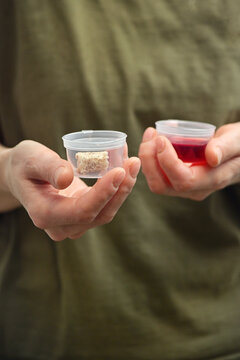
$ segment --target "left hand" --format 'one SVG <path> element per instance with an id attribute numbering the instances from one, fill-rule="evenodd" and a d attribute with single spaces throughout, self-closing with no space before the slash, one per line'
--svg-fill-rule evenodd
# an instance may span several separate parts
<path id="1" fill-rule="evenodd" d="M 139 154 L 142 164 L 142 170 L 145 176 L 151 191 L 158 194 L 181 197 L 199 201 L 204 199 L 212 193 L 225 187 L 240 182 L 240 122 L 224 125 L 217 130 L 214 136 L 209 142 L 205 151 L 207 165 L 191 166 L 187 165 L 179 159 L 173 147 L 170 142 L 166 137 L 158 135 L 154 128 L 148 128 L 143 135 L 143 140 L 140 146 Z"/>
<path id="2" fill-rule="evenodd" d="M 3 193 L 9 194 L 8 198 L 14 197 L 25 209 L 36 227 L 44 230 L 52 240 L 59 241 L 69 238 L 73 239 L 81 237 L 84 233 L 90 229 L 110 222 L 117 213 L 122 204 L 127 198 L 136 182 L 136 178 L 140 168 L 140 160 L 137 158 L 127 158 L 127 147 L 125 153 L 123 167 L 112 169 L 108 172 L 91 187 L 89 187 L 81 180 L 73 177 L 73 170 L 69 162 L 63 159 L 53 151 L 42 144 L 29 140 L 24 140 L 12 148 L 2 150 L 2 159 L 1 164 L 2 174 L 0 183 Z"/>

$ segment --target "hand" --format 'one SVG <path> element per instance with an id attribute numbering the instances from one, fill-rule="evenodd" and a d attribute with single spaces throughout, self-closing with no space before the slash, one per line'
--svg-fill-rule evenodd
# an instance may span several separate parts
<path id="1" fill-rule="evenodd" d="M 140 145 L 139 154 L 142 164 L 142 170 L 145 176 L 151 191 L 158 194 L 183 197 L 199 201 L 204 199 L 212 193 L 229 185 L 235 184 L 240 182 L 240 122 L 232 124 L 224 125 L 217 130 L 214 137 L 210 140 L 206 148 L 205 152 L 207 163 L 206 165 L 194 166 L 189 167 L 179 159 L 173 147 L 170 142 L 166 137 L 158 135 L 154 128 L 149 128 L 145 131 L 142 144 Z"/>
<path id="2" fill-rule="evenodd" d="M 130 158 L 125 160 L 124 168 L 116 168 L 112 170 L 103 177 L 97 181 L 93 187 L 88 187 L 84 182 L 77 178 L 74 178 L 72 167 L 67 161 L 60 158 L 56 153 L 44 146 L 36 142 L 27 140 L 20 143 L 9 151 L 5 169 L 5 173 L 6 183 L 10 192 L 17 198 L 27 211 L 34 224 L 38 227 L 45 230 L 48 235 L 55 241 L 59 241 L 68 237 L 72 239 L 80 237 L 90 228 L 110 222 L 113 218 L 122 204 L 130 193 L 136 181 L 136 177 L 139 171 L 140 166 L 140 162 L 138 158 Z"/>

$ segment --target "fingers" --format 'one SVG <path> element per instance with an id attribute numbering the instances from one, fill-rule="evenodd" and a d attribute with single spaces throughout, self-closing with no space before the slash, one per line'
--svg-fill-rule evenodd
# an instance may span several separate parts
<path id="1" fill-rule="evenodd" d="M 154 139 L 149 141 L 144 142 L 140 145 L 139 154 L 138 153 L 140 160 L 141 158 L 142 168 L 142 172 L 150 177 L 151 172 L 155 172 L 158 173 L 159 168 L 156 159 L 156 147 Z"/>
<path id="2" fill-rule="evenodd" d="M 175 190 L 180 192 L 188 189 L 192 188 L 195 179 L 193 169 L 189 167 L 189 166 L 185 164 L 178 158 L 177 154 L 169 140 L 163 136 L 158 136 L 156 139 L 156 143 L 157 159 L 161 168 L 167 177 L 172 186 Z"/>
<path id="3" fill-rule="evenodd" d="M 89 214 L 91 222 L 112 198 L 118 190 L 125 177 L 125 170 L 122 168 L 116 168 L 97 181 L 95 185 L 85 194 L 78 201 L 82 203 L 78 205 L 81 207 L 81 211 L 88 219 L 88 214 Z"/>
<path id="4" fill-rule="evenodd" d="M 166 176 L 162 172 L 157 159 L 156 145 L 156 141 L 157 134 L 154 128 L 148 128 L 145 132 L 143 136 L 143 141 L 140 146 L 139 151 L 139 157 L 141 161 L 142 167 L 142 171 L 146 178 L 149 187 L 152 192 L 159 193 L 164 193 L 168 187 L 168 182 Z"/>
<path id="5" fill-rule="evenodd" d="M 209 168 L 202 166 L 190 167 L 181 161 L 178 157 L 171 143 L 166 137 L 158 135 L 153 137 L 152 139 L 141 144 L 139 152 L 139 156 L 142 162 L 142 168 L 150 189 L 154 193 L 173 196 L 177 196 L 193 198 L 203 198 L 205 194 L 209 193 L 209 189 L 211 189 L 211 177 L 206 176 Z"/>
<path id="6" fill-rule="evenodd" d="M 110 171 L 91 188 L 81 185 L 78 189 L 76 182 L 69 186 L 73 179 L 73 172 L 69 163 L 62 159 L 54 152 L 42 145 L 31 141 L 25 141 L 18 147 L 14 161 L 21 164 L 19 171 L 23 174 L 19 190 L 21 201 L 28 212 L 34 224 L 41 229 L 48 229 L 50 236 L 62 237 L 59 234 L 59 228 L 65 226 L 82 225 L 83 229 L 76 231 L 74 236 L 85 231 L 89 227 L 93 227 L 94 220 L 105 206 L 107 205 L 117 192 L 122 182 L 125 182 L 120 193 L 115 199 L 112 205 L 112 212 L 116 212 L 129 193 L 135 181 L 136 174 L 139 170 L 139 159 L 130 159 L 126 160 L 126 171 L 123 168 L 116 168 Z M 67 186 L 67 188 L 59 192 L 54 188 L 63 188 Z M 124 153 L 127 157 L 127 146 Z M 133 179 L 129 174 L 134 174 Z M 23 164 L 20 163 L 22 158 Z M 125 172 L 128 171 L 127 177 Z"/>
<path id="7" fill-rule="evenodd" d="M 87 224 L 91 223 L 106 204 L 115 194 L 124 178 L 125 174 L 125 170 L 121 168 L 116 168 L 111 171 L 96 183 L 88 192 L 84 192 L 79 198 L 62 196 L 52 190 L 49 184 L 49 189 L 43 189 L 43 185 L 33 184 L 27 196 L 26 206 L 27 210 L 35 225 L 40 228 L 46 229 L 64 225 Z M 36 203 L 34 193 L 38 195 L 40 190 L 41 196 L 37 204 Z"/>
<path id="8" fill-rule="evenodd" d="M 206 158 L 209 165 L 214 167 L 219 165 L 232 158 L 240 155 L 240 122 L 237 123 L 225 125 L 219 128 L 216 133 L 214 137 L 210 140 L 206 148 Z"/>
<path id="9" fill-rule="evenodd" d="M 162 136 L 156 138 L 157 159 L 161 168 L 167 177 L 171 186 L 164 193 L 173 196 L 187 197 L 196 200 L 202 200 L 212 192 L 220 188 L 225 184 L 224 179 L 225 170 L 223 173 L 222 169 L 212 169 L 207 166 L 196 166 L 190 167 L 179 159 L 176 152 L 168 139 Z"/>
<path id="10" fill-rule="evenodd" d="M 179 159 L 173 147 L 170 142 L 166 137 L 157 135 L 150 127 L 145 133 L 143 138 L 144 142 L 140 145 L 139 156 L 142 162 L 142 168 L 150 189 L 152 192 L 160 194 L 172 194 L 172 188 L 176 191 L 182 191 L 182 189 L 190 187 L 193 179 L 192 170 Z"/>
<path id="11" fill-rule="evenodd" d="M 125 161 L 124 167 L 126 172 L 126 175 L 118 190 L 111 200 L 107 204 L 102 210 L 96 218 L 97 224 L 102 224 L 109 223 L 113 219 L 117 212 L 128 196 L 131 192 L 134 185 L 136 181 L 137 176 L 139 172 L 141 163 L 138 158 L 133 157 Z"/>
<path id="12" fill-rule="evenodd" d="M 88 229 L 87 226 L 84 231 L 79 229 L 79 225 L 68 225 L 66 226 L 56 227 L 48 229 L 45 229 L 45 231 L 51 239 L 58 242 L 66 239 L 67 238 L 72 239 L 76 239 L 81 237 Z"/>
<path id="13" fill-rule="evenodd" d="M 165 136 L 157 136 L 152 140 L 142 143 L 140 150 L 140 157 L 142 160 L 142 166 L 150 188 L 154 193 L 189 198 L 195 200 L 202 200 L 215 191 L 223 188 L 239 181 L 240 175 L 239 169 L 240 167 L 240 156 L 236 156 L 230 160 L 223 162 L 220 167 L 212 168 L 206 165 L 190 167 L 179 159 L 170 141 Z M 222 129 L 225 130 L 217 136 L 220 136 L 226 135 L 226 129 Z M 168 181 L 169 182 L 164 181 L 164 174 Z M 155 159 L 157 159 L 157 166 Z"/>
<path id="14" fill-rule="evenodd" d="M 143 135 L 142 143 L 143 141 L 143 143 L 147 142 L 151 140 L 157 136 L 157 132 L 156 129 L 155 129 L 151 127 L 150 127 L 146 129 Z"/>
<path id="15" fill-rule="evenodd" d="M 49 228 L 45 230 L 52 239 L 56 241 L 61 241 L 67 237 L 73 239 L 81 237 L 86 231 L 90 228 L 108 223 L 113 219 L 120 207 L 126 199 L 130 193 L 136 181 L 137 175 L 140 169 L 140 160 L 137 158 L 130 158 L 125 161 L 124 166 L 125 172 L 126 174 L 117 191 L 113 197 L 109 200 L 96 217 L 90 218 L 85 218 L 84 222 L 80 222 L 76 224 L 67 225 Z M 88 212 L 88 208 L 86 211 Z M 96 209 L 93 210 L 96 211 Z"/>

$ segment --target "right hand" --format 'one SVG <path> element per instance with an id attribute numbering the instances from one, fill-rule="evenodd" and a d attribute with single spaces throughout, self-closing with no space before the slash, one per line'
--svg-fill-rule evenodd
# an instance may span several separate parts
<path id="1" fill-rule="evenodd" d="M 80 237 L 89 229 L 96 226 L 102 225 L 111 221 L 124 201 L 130 193 L 136 181 L 136 178 L 140 168 L 140 162 L 138 158 L 130 158 L 125 160 L 124 164 L 124 168 L 116 168 L 107 173 L 104 177 L 98 180 L 93 187 L 89 187 L 81 180 L 74 177 L 72 168 L 69 162 L 60 158 L 57 154 L 40 143 L 28 140 L 24 140 L 13 148 L 9 150 L 5 166 L 5 185 L 8 189 L 25 208 L 33 222 L 39 228 L 44 229 L 51 239 L 56 241 L 60 241 L 68 237 L 72 239 Z"/>

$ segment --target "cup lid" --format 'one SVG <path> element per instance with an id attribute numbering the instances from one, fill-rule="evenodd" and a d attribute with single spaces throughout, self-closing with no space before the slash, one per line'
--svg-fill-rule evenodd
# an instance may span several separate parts
<path id="1" fill-rule="evenodd" d="M 209 137 L 213 135 L 215 131 L 216 127 L 217 126 L 207 123 L 203 122 L 199 122 L 184 120 L 171 119 L 167 120 L 160 120 L 155 123 L 157 131 L 161 133 L 161 134 L 172 135 L 176 135 L 186 137 Z"/>
<path id="2" fill-rule="evenodd" d="M 84 131 L 75 132 L 67 134 L 62 137 L 65 148 L 72 150 L 79 151 L 101 151 L 118 148 L 122 146 L 126 143 L 127 134 L 118 131 L 102 130 L 82 130 Z"/>

